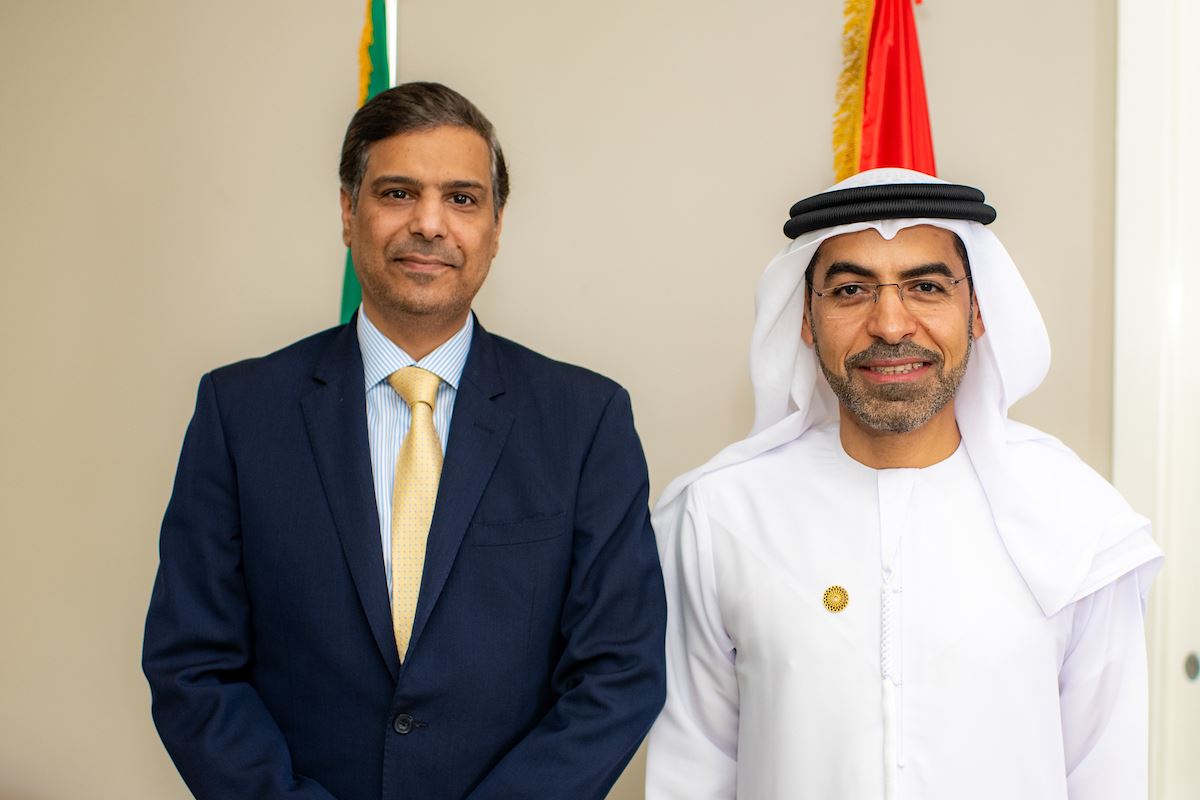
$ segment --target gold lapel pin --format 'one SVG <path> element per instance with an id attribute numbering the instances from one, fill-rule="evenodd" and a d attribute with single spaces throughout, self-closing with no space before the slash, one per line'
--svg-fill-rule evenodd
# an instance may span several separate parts
<path id="1" fill-rule="evenodd" d="M 833 613 L 838 613 L 844 610 L 847 606 L 849 602 L 849 596 L 847 591 L 842 586 L 834 585 L 827 588 L 823 595 L 823 603 L 826 609 Z"/>

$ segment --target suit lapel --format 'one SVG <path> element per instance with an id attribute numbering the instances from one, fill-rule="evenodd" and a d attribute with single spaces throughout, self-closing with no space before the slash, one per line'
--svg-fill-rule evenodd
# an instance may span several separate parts
<path id="1" fill-rule="evenodd" d="M 358 345 L 356 324 L 353 320 L 337 334 L 334 341 L 318 362 L 314 375 L 317 386 L 301 400 L 310 442 L 326 496 L 359 599 L 381 654 L 394 678 L 399 674 L 399 663 L 391 621 L 390 606 L 383 563 L 366 421 L 366 405 L 362 360 Z"/>
<path id="2" fill-rule="evenodd" d="M 498 365 L 492 337 L 476 322 L 471 348 L 456 396 L 442 475 L 427 547 L 426 558 L 409 651 L 414 653 L 426 624 L 446 582 L 468 526 L 500 455 L 513 421 L 512 414 L 494 401 L 504 393 L 504 385 Z"/>

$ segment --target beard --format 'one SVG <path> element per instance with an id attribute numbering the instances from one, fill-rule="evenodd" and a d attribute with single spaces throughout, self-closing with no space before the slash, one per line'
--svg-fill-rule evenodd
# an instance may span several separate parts
<path id="1" fill-rule="evenodd" d="M 414 238 L 390 247 L 385 251 L 383 264 L 369 263 L 360 268 L 356 264 L 356 274 L 364 295 L 372 300 L 376 308 L 385 315 L 414 320 L 428 319 L 433 320 L 460 315 L 468 309 L 487 272 L 486 267 L 478 274 L 465 275 L 463 255 L 439 242 L 426 241 Z M 451 273 L 437 275 L 411 272 L 401 275 L 389 271 L 393 261 L 414 255 L 437 259 L 451 266 Z"/>
<path id="2" fill-rule="evenodd" d="M 844 365 L 845 375 L 839 375 L 830 371 L 821 355 L 815 327 L 813 331 L 813 344 L 821 370 L 840 404 L 866 428 L 883 433 L 907 433 L 922 427 L 947 406 L 954 397 L 965 373 L 973 345 L 973 332 L 968 325 L 966 350 L 961 360 L 947 369 L 940 354 L 909 342 L 892 345 L 877 342 L 865 350 L 847 357 Z M 916 358 L 928 362 L 933 373 L 931 379 L 915 383 L 871 384 L 860 378 L 858 368 L 872 359 Z"/>

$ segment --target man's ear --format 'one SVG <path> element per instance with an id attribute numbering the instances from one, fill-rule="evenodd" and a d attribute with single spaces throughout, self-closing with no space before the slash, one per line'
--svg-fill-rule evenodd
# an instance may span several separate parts
<path id="1" fill-rule="evenodd" d="M 971 321 L 973 337 L 978 339 L 984 335 L 986 331 L 977 297 L 975 296 L 973 306 L 973 315 Z"/>
<path id="2" fill-rule="evenodd" d="M 494 259 L 497 255 L 499 251 L 500 239 L 500 234 L 502 233 L 505 208 L 501 208 L 496 215 L 496 227 L 493 247 L 492 250 L 492 258 Z"/>
<path id="3" fill-rule="evenodd" d="M 806 298 L 802 321 L 801 336 L 803 342 L 811 348 L 814 344 L 814 340 L 810 322 L 811 306 Z"/>
<path id="4" fill-rule="evenodd" d="M 353 205 L 351 197 L 349 193 L 345 188 L 340 188 L 340 199 L 342 226 L 343 242 L 346 247 L 350 247 L 350 231 L 351 221 L 353 214 Z"/>

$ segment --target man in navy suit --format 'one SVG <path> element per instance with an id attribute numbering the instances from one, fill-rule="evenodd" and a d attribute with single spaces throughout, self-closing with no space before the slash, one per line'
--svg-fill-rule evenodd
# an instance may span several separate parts
<path id="1" fill-rule="evenodd" d="M 352 323 L 312 336 L 271 355 L 218 369 L 202 379 L 161 534 L 161 560 L 146 624 L 143 665 L 152 689 L 154 722 L 181 775 L 197 798 L 385 799 L 604 798 L 664 703 L 664 595 L 647 508 L 648 474 L 625 390 L 597 374 L 556 362 L 483 330 L 469 309 L 497 251 L 508 187 L 507 169 L 491 125 L 468 100 L 439 84 L 407 84 L 382 93 L 358 111 L 347 131 L 341 162 L 343 228 L 364 297 Z M 392 371 L 413 365 L 438 375 L 432 423 L 445 455 L 421 563 L 413 569 L 391 559 L 394 474 L 398 450 L 417 416 L 388 382 Z M 414 580 L 415 607 L 398 641 L 391 606 L 393 580 Z"/>

